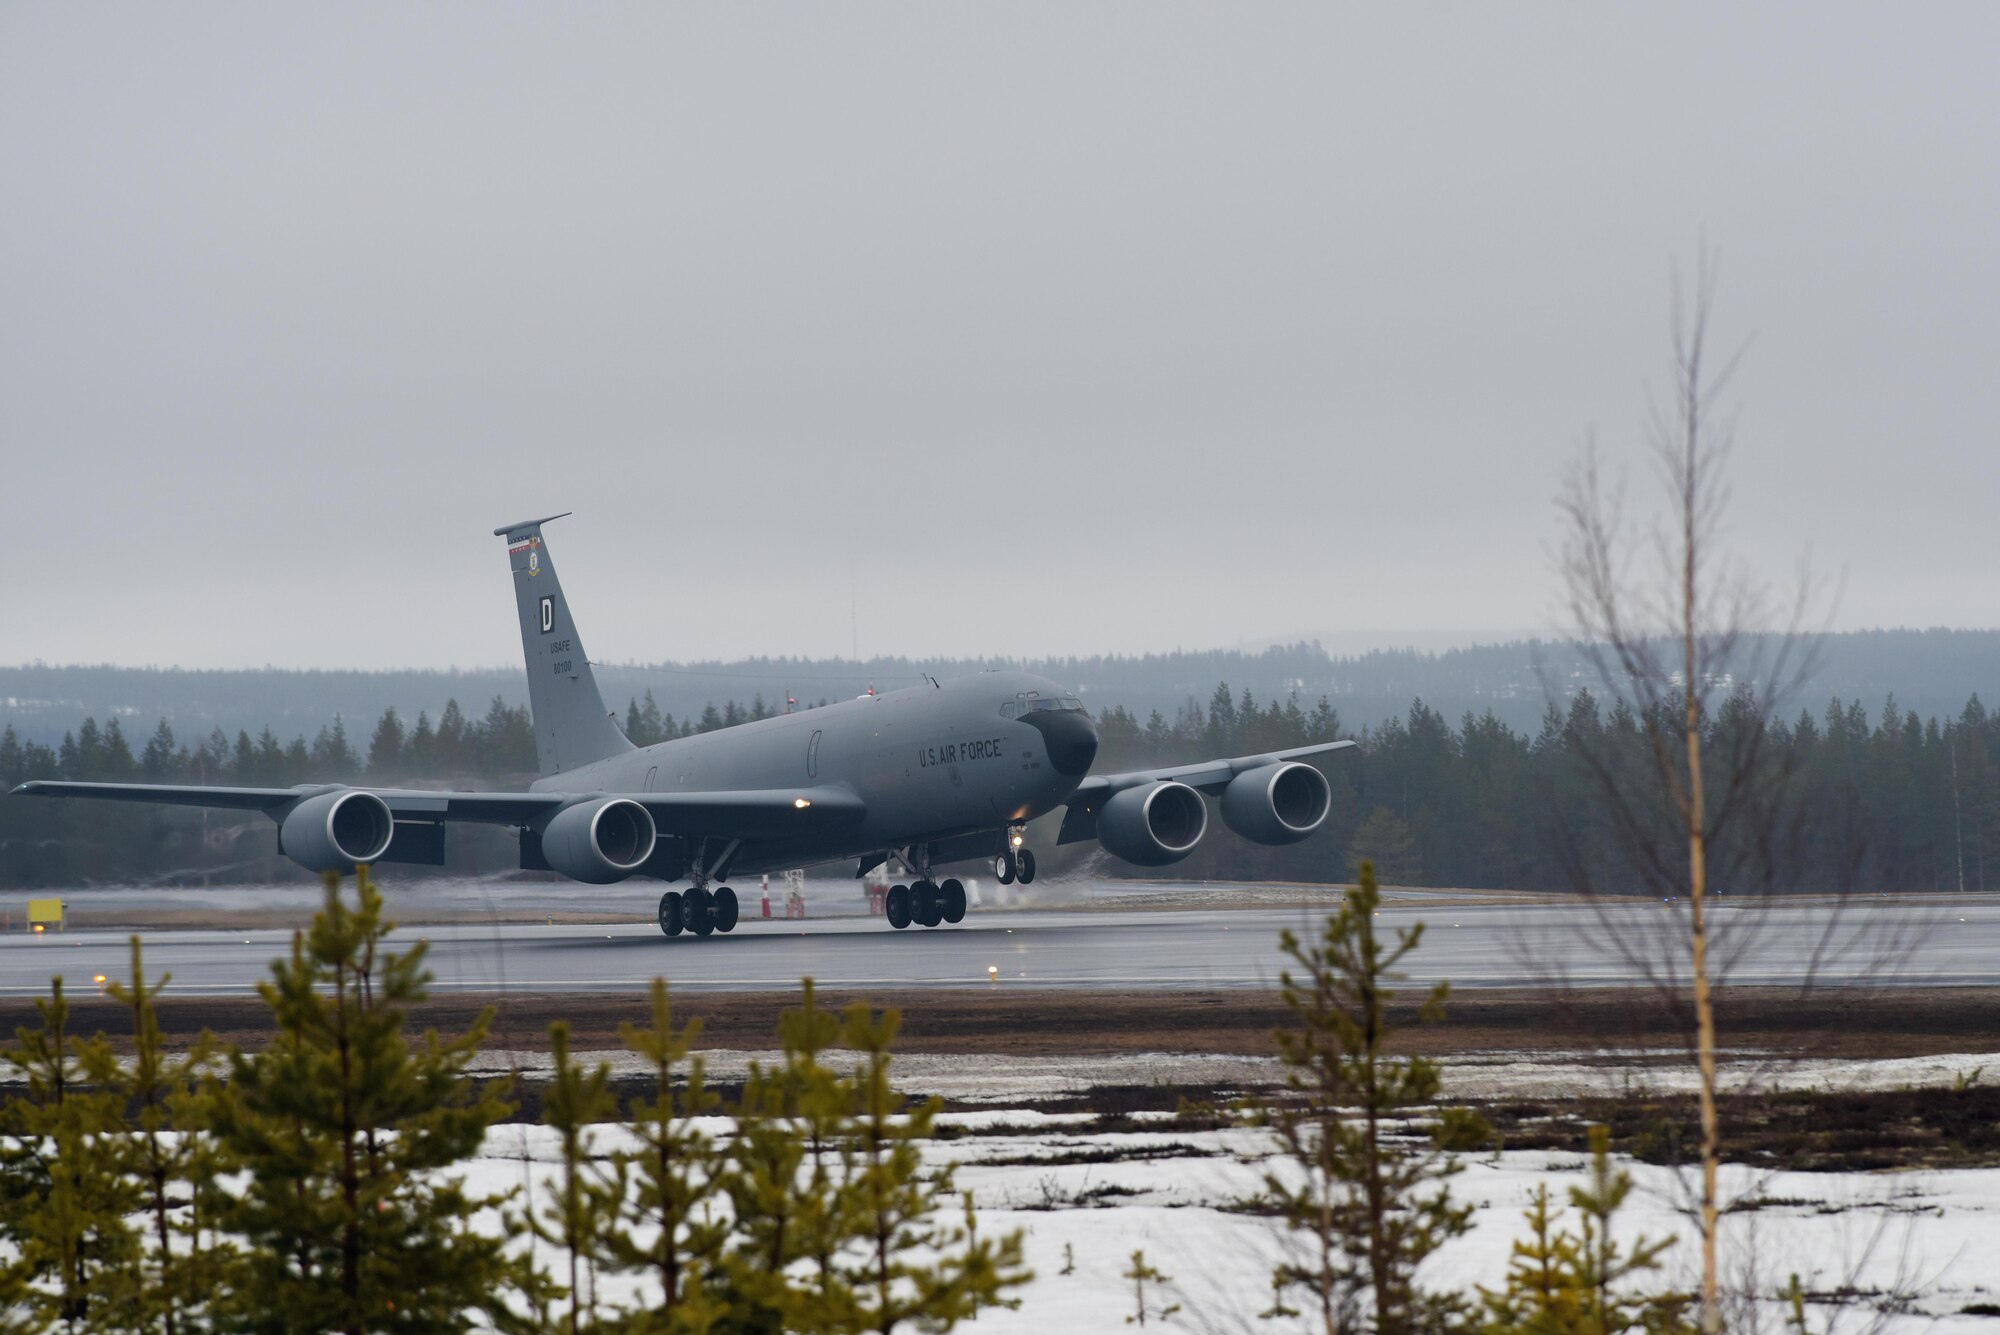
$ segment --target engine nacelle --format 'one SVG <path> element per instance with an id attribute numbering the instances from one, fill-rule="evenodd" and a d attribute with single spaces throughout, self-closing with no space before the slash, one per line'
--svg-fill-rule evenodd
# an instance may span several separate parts
<path id="1" fill-rule="evenodd" d="M 1314 767 L 1294 762 L 1279 762 L 1248 770 L 1234 778 L 1223 791 L 1220 804 L 1225 825 L 1240 836 L 1263 845 L 1285 845 L 1303 840 L 1323 824 L 1330 812 L 1331 794 L 1327 779 Z"/>
<path id="2" fill-rule="evenodd" d="M 1161 781 L 1118 791 L 1106 801 L 1098 816 L 1098 838 L 1103 847 L 1124 860 L 1142 866 L 1161 866 L 1179 861 L 1193 851 L 1207 829 L 1207 808 L 1199 792 L 1184 783 Z"/>
<path id="3" fill-rule="evenodd" d="M 643 805 L 627 798 L 600 798 L 574 804 L 558 811 L 541 830 L 541 853 L 550 867 L 570 879 L 591 884 L 611 884 L 628 877 L 651 857 L 657 837 L 656 823 Z"/>
<path id="4" fill-rule="evenodd" d="M 323 793 L 298 802 L 280 824 L 280 846 L 287 857 L 312 872 L 352 873 L 358 865 L 375 862 L 387 850 L 394 835 L 394 818 L 386 802 L 380 796 L 361 790 L 349 789 Z"/>

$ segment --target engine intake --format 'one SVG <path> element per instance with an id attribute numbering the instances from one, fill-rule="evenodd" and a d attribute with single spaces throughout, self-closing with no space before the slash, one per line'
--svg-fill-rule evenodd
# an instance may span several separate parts
<path id="1" fill-rule="evenodd" d="M 311 872 L 352 873 L 358 865 L 375 862 L 387 851 L 395 830 L 393 815 L 383 798 L 366 791 L 350 789 L 319 794 L 295 804 L 280 823 L 280 847 L 286 856 Z"/>
<path id="2" fill-rule="evenodd" d="M 657 837 L 656 823 L 643 805 L 628 798 L 598 798 L 563 807 L 541 830 L 541 853 L 550 867 L 568 878 L 590 884 L 611 884 L 628 877 L 651 857 Z"/>
<path id="3" fill-rule="evenodd" d="M 1179 861 L 1193 851 L 1207 829 L 1207 808 L 1200 794 L 1188 785 L 1172 781 L 1161 781 L 1119 791 L 1106 801 L 1098 817 L 1098 837 L 1103 847 L 1124 860 L 1143 866 L 1162 866 Z"/>
<path id="4" fill-rule="evenodd" d="M 1305 839 L 1324 823 L 1331 809 L 1331 789 L 1324 775 L 1311 766 L 1295 762 L 1279 762 L 1248 770 L 1234 778 L 1222 792 L 1221 807 L 1224 823 L 1238 835 L 1262 845 L 1285 845 Z"/>

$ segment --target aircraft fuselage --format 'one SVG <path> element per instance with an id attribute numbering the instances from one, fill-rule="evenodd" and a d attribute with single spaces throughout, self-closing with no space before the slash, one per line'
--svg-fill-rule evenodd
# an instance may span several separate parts
<path id="1" fill-rule="evenodd" d="M 531 786 L 536 791 L 639 793 L 834 785 L 848 788 L 867 803 L 862 821 L 832 837 L 749 843 L 733 861 L 738 875 L 836 859 L 1021 823 L 1061 805 L 1084 777 L 1095 754 L 1095 730 L 1080 710 L 1035 710 L 1034 702 L 1073 699 L 1060 685 L 1030 673 L 994 672 L 868 696 L 657 744 L 543 778 Z"/>

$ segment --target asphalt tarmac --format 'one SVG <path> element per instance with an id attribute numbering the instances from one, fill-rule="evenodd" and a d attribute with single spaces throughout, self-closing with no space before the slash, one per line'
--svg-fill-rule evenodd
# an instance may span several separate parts
<path id="1" fill-rule="evenodd" d="M 732 934 L 667 940 L 650 924 L 459 923 L 405 928 L 391 940 L 427 939 L 439 992 L 626 992 L 664 974 L 681 990 L 766 991 L 791 987 L 805 974 L 839 989 L 984 988 L 1059 990 L 1269 989 L 1285 966 L 1278 944 L 1280 928 L 1316 936 L 1324 915 L 1299 908 L 1071 909 L 975 910 L 960 926 L 892 931 L 880 919 L 848 918 L 800 921 L 745 919 Z M 1983 986 L 2000 984 L 2000 896 L 1723 904 L 1714 909 L 1714 954 L 1722 981 L 1740 984 Z M 1562 980 L 1588 987 L 1626 986 L 1668 973 L 1684 947 L 1684 905 L 1636 902 L 1604 909 L 1573 903 L 1469 903 L 1392 900 L 1377 923 L 1386 932 L 1426 922 L 1422 946 L 1405 962 L 1411 983 L 1448 979 L 1456 989 L 1531 986 Z M 147 972 L 171 972 L 171 994 L 247 994 L 289 948 L 290 931 L 164 930 L 145 932 Z M 130 970 L 126 932 L 106 929 L 0 937 L 0 996 L 40 995 L 57 973 L 78 993 Z"/>

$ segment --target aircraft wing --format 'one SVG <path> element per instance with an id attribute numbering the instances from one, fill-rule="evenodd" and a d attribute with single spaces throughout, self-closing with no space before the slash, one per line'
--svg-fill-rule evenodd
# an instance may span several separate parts
<path id="1" fill-rule="evenodd" d="M 611 794 L 546 792 L 468 792 L 360 787 L 384 800 L 396 820 L 418 822 L 474 822 L 525 826 L 583 796 L 624 796 L 647 807 L 661 834 L 695 834 L 728 838 L 760 838 L 807 834 L 861 818 L 866 804 L 849 790 L 834 785 L 791 789 Z M 260 810 L 277 817 L 292 803 L 325 792 L 344 790 L 339 785 L 309 785 L 296 788 L 269 788 L 100 783 L 36 780 L 22 784 L 13 791 L 27 796 L 78 797 L 161 804 Z"/>
<path id="2" fill-rule="evenodd" d="M 1068 801 L 1094 804 L 1122 789 L 1158 781 L 1173 780 L 1212 795 L 1221 791 L 1238 774 L 1273 763 L 1301 760 L 1353 747 L 1357 744 L 1350 739 L 1251 755 L 1120 774 L 1090 776 L 1079 785 Z"/>
<path id="3" fill-rule="evenodd" d="M 1067 800 L 1068 811 L 1057 842 L 1065 844 L 1095 837 L 1097 813 L 1108 798 L 1120 790 L 1166 780 L 1177 781 L 1210 795 L 1218 794 L 1239 774 L 1271 764 L 1302 760 L 1354 747 L 1353 740 L 1342 740 L 1264 753 L 1133 772 L 1087 777 Z"/>
<path id="4" fill-rule="evenodd" d="M 256 810 L 270 810 L 318 790 L 272 789 L 268 788 L 105 783 L 32 780 L 21 784 L 13 790 L 14 795 L 68 797 L 82 797 L 163 804 Z"/>

